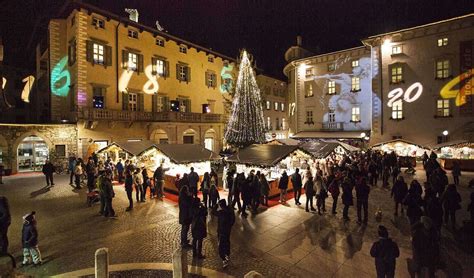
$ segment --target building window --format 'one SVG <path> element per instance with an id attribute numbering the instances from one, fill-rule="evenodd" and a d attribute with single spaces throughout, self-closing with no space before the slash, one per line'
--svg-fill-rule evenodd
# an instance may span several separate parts
<path id="1" fill-rule="evenodd" d="M 391 76 L 391 84 L 395 84 L 403 82 L 403 69 L 402 65 L 392 65 L 391 68 L 390 72 Z"/>
<path id="2" fill-rule="evenodd" d="M 138 39 L 138 32 L 134 30 L 129 29 L 128 32 L 128 37 L 131 38 Z"/>
<path id="3" fill-rule="evenodd" d="M 275 128 L 276 130 L 280 130 L 280 125 L 279 118 L 276 118 L 276 124 Z"/>
<path id="4" fill-rule="evenodd" d="M 285 118 L 282 118 L 282 122 L 281 127 L 282 125 L 282 130 L 286 130 L 287 129 L 286 125 L 286 121 Z"/>
<path id="5" fill-rule="evenodd" d="M 104 46 L 100 44 L 96 43 L 93 43 L 93 61 L 95 64 L 99 64 L 103 65 L 104 63 Z"/>
<path id="6" fill-rule="evenodd" d="M 128 70 L 135 71 L 137 71 L 138 67 L 137 68 L 138 62 L 137 54 L 129 52 L 128 55 Z"/>
<path id="7" fill-rule="evenodd" d="M 214 61 L 214 57 L 209 56 L 208 58 L 208 62 L 213 63 Z"/>
<path id="8" fill-rule="evenodd" d="M 328 81 L 328 94 L 331 95 L 336 94 L 336 86 L 335 81 Z"/>
<path id="9" fill-rule="evenodd" d="M 328 71 L 331 72 L 335 70 L 335 64 L 334 63 L 330 63 L 329 65 L 328 63 Z"/>
<path id="10" fill-rule="evenodd" d="M 449 117 L 450 115 L 450 106 L 449 99 L 440 99 L 438 100 L 437 101 L 437 111 L 436 116 L 439 117 Z"/>
<path id="11" fill-rule="evenodd" d="M 360 78 L 358 77 L 352 77 L 351 80 L 351 91 L 353 92 L 357 92 L 361 90 L 360 87 Z"/>
<path id="12" fill-rule="evenodd" d="M 392 117 L 390 118 L 398 120 L 403 119 L 403 101 L 400 99 L 394 102 L 393 101 L 392 108 Z"/>
<path id="13" fill-rule="evenodd" d="M 279 107 L 279 103 L 275 101 L 274 103 L 274 107 L 275 111 L 278 111 Z"/>
<path id="14" fill-rule="evenodd" d="M 271 109 L 271 103 L 268 99 L 266 102 L 266 109 L 269 110 Z"/>
<path id="15" fill-rule="evenodd" d="M 312 74 L 312 68 L 308 68 L 307 70 L 306 68 L 306 76 L 311 76 Z"/>
<path id="16" fill-rule="evenodd" d="M 444 79 L 449 77 L 450 69 L 450 61 L 448 60 L 440 60 L 436 62 L 436 78 L 439 79 Z"/>
<path id="17" fill-rule="evenodd" d="M 187 52 L 187 47 L 183 45 L 180 45 L 179 48 L 179 52 L 186 54 Z"/>
<path id="18" fill-rule="evenodd" d="M 194 136 L 192 135 L 184 135 L 183 138 L 183 144 L 194 144 Z"/>
<path id="19" fill-rule="evenodd" d="M 313 92 L 313 88 L 312 84 L 308 83 L 310 84 L 307 84 L 306 89 L 306 93 L 305 97 L 312 97 L 314 95 Z"/>
<path id="20" fill-rule="evenodd" d="M 156 45 L 163 47 L 165 46 L 165 40 L 161 38 L 156 38 Z"/>
<path id="21" fill-rule="evenodd" d="M 440 47 L 447 46 L 448 44 L 448 38 L 446 37 L 442 38 L 439 38 L 437 41 L 437 46 Z"/>
<path id="22" fill-rule="evenodd" d="M 269 117 L 267 117 L 267 129 L 269 130 L 273 129 L 271 127 L 271 118 Z"/>
<path id="23" fill-rule="evenodd" d="M 165 76 L 166 70 L 166 64 L 164 60 L 158 59 L 156 61 L 156 73 L 160 76 Z"/>
<path id="24" fill-rule="evenodd" d="M 138 95 L 135 93 L 130 93 L 129 91 L 128 96 L 128 110 L 131 111 L 137 111 L 138 105 Z"/>
<path id="25" fill-rule="evenodd" d="M 210 104 L 202 104 L 202 113 L 204 114 L 211 113 L 211 109 L 209 105 Z"/>
<path id="26" fill-rule="evenodd" d="M 73 65 L 75 63 L 76 59 L 76 40 L 74 39 L 70 41 L 68 47 L 68 62 L 69 66 Z"/>
<path id="27" fill-rule="evenodd" d="M 66 145 L 62 144 L 63 145 L 55 145 L 55 155 L 58 157 L 66 157 Z"/>
<path id="28" fill-rule="evenodd" d="M 181 81 L 189 82 L 190 80 L 190 67 L 184 64 L 177 64 L 177 79 Z"/>
<path id="29" fill-rule="evenodd" d="M 402 52 L 402 46 L 400 45 L 396 45 L 398 46 L 392 46 L 392 55 L 401 54 Z"/>
<path id="30" fill-rule="evenodd" d="M 105 92 L 106 88 L 102 87 L 93 87 L 93 107 L 97 109 L 104 109 L 105 107 Z"/>
<path id="31" fill-rule="evenodd" d="M 306 111 L 306 120 L 305 124 L 314 124 L 313 119 L 313 111 Z"/>
<path id="32" fill-rule="evenodd" d="M 353 68 L 360 66 L 359 65 L 359 60 L 353 60 L 351 64 Z"/>
<path id="33" fill-rule="evenodd" d="M 284 112 L 285 110 L 285 104 L 284 103 L 280 103 L 281 111 Z"/>
<path id="34" fill-rule="evenodd" d="M 352 107 L 351 122 L 360 122 L 360 107 L 358 106 L 354 107 Z"/>
<path id="35" fill-rule="evenodd" d="M 102 19 L 94 18 L 93 16 L 92 21 L 92 25 L 96 27 L 96 28 L 100 28 L 105 29 L 105 21 Z"/>
<path id="36" fill-rule="evenodd" d="M 215 88 L 216 86 L 217 78 L 215 73 L 213 72 L 206 72 L 206 83 L 207 87 L 210 87 Z"/>
<path id="37" fill-rule="evenodd" d="M 163 112 L 165 107 L 165 97 L 161 96 L 157 96 L 156 99 L 156 112 Z"/>

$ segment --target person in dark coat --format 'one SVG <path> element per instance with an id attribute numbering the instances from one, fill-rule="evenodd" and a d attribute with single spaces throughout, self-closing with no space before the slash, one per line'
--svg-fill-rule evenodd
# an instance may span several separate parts
<path id="1" fill-rule="evenodd" d="M 286 203 L 287 196 L 287 192 L 289 179 L 287 174 L 286 171 L 283 171 L 282 175 L 279 180 L 279 186 L 278 186 L 280 190 L 280 203 Z"/>
<path id="2" fill-rule="evenodd" d="M 422 211 L 421 207 L 422 205 L 421 192 L 420 194 L 421 187 L 417 181 L 413 180 L 410 185 L 410 190 L 409 188 L 408 193 L 405 197 L 403 201 L 403 205 L 407 206 L 407 216 L 409 219 L 410 225 L 413 225 L 420 220 L 420 218 L 422 215 Z"/>
<path id="3" fill-rule="evenodd" d="M 339 184 L 339 178 L 337 177 L 335 177 L 328 187 L 328 191 L 329 191 L 333 200 L 332 210 L 332 214 L 337 214 L 337 211 L 336 213 L 338 198 L 340 193 Z"/>
<path id="4" fill-rule="evenodd" d="M 270 188 L 269 184 L 266 178 L 264 173 L 261 173 L 259 178 L 261 194 L 262 198 L 262 204 L 268 207 L 269 206 L 268 202 L 269 198 L 269 194 Z"/>
<path id="5" fill-rule="evenodd" d="M 247 216 L 246 209 L 251 205 L 252 195 L 252 190 L 251 185 L 254 179 L 255 173 L 254 175 L 254 170 L 251 170 L 247 178 L 240 185 L 241 192 L 243 204 L 242 205 L 241 215 L 245 217 Z"/>
<path id="6" fill-rule="evenodd" d="M 242 205 L 240 200 L 241 190 L 242 187 L 245 182 L 245 176 L 243 172 L 238 174 L 234 180 L 234 183 L 232 187 L 232 191 L 231 193 L 233 197 L 232 198 L 232 203 L 231 205 L 232 209 L 235 209 L 235 204 L 237 204 L 238 211 L 241 212 L 242 208 Z"/>
<path id="7" fill-rule="evenodd" d="M 353 206 L 353 198 L 352 191 L 353 187 L 351 183 L 352 183 L 350 179 L 346 177 L 343 182 L 342 185 L 342 202 L 344 206 L 343 211 L 343 219 L 347 221 L 347 220 L 349 220 L 348 214 L 350 205 L 351 206 Z"/>
<path id="8" fill-rule="evenodd" d="M 210 188 L 210 176 L 208 172 L 205 172 L 200 186 L 200 191 L 202 192 L 204 205 L 206 208 L 211 207 L 212 207 L 210 204 L 209 194 Z"/>
<path id="9" fill-rule="evenodd" d="M 73 185 L 74 171 L 77 161 L 75 156 L 73 155 L 71 155 L 68 159 L 68 168 L 70 180 L 70 185 Z"/>
<path id="10" fill-rule="evenodd" d="M 378 175 L 376 162 L 373 160 L 371 160 L 368 166 L 369 180 L 369 182 L 371 186 L 375 186 L 377 185 Z"/>
<path id="11" fill-rule="evenodd" d="M 314 182 L 310 172 L 309 172 L 305 178 L 306 181 L 305 182 L 304 186 L 306 198 L 306 209 L 305 207 L 306 212 L 309 212 L 309 208 L 308 205 L 310 205 L 311 212 L 312 211 L 316 211 L 316 210 L 313 205 L 313 199 L 315 195 L 314 184 Z"/>
<path id="12" fill-rule="evenodd" d="M 301 203 L 299 201 L 299 200 L 301 196 L 302 186 L 302 181 L 301 174 L 299 174 L 299 169 L 297 168 L 291 177 L 292 185 L 293 183 L 293 188 L 295 196 L 295 204 L 297 205 L 301 205 Z"/>
<path id="13" fill-rule="evenodd" d="M 232 199 L 233 195 L 232 194 L 233 190 L 234 178 L 234 171 L 231 171 L 230 168 L 227 172 L 226 177 L 226 181 L 228 192 L 228 198 L 227 200 L 228 204 L 232 204 Z"/>
<path id="14" fill-rule="evenodd" d="M 42 263 L 41 255 L 40 251 L 38 247 L 38 231 L 36 225 L 37 225 L 35 217 L 35 211 L 34 211 L 24 216 L 23 217 L 22 239 L 23 255 L 23 260 L 22 265 L 29 265 L 32 261 L 34 265 L 41 265 Z"/>
<path id="15" fill-rule="evenodd" d="M 213 176 L 211 179 L 211 186 L 209 192 L 209 196 L 210 202 L 209 204 L 210 208 L 215 209 L 220 198 L 218 190 L 215 182 L 213 181 L 215 180 Z"/>
<path id="16" fill-rule="evenodd" d="M 449 221 L 451 221 L 451 225 L 454 230 L 456 227 L 456 211 L 460 209 L 461 209 L 461 197 L 457 190 L 456 186 L 454 184 L 450 184 L 446 190 L 443 194 L 441 198 L 441 202 L 442 202 L 444 209 L 444 216 L 445 224 L 447 225 Z"/>
<path id="17" fill-rule="evenodd" d="M 113 205 L 113 198 L 115 197 L 115 193 L 113 187 L 112 179 L 113 175 L 112 171 L 108 170 L 106 172 L 105 178 L 103 181 L 103 186 L 105 201 L 104 216 L 107 217 L 116 217 L 115 210 L 114 212 Z"/>
<path id="18" fill-rule="evenodd" d="M 435 228 L 437 229 L 438 233 L 440 233 L 442 224 L 443 222 L 443 209 L 439 198 L 428 188 L 426 189 L 424 200 L 425 212 L 426 216 L 430 217 L 432 221 Z"/>
<path id="19" fill-rule="evenodd" d="M 199 259 L 203 259 L 206 257 L 202 253 L 202 243 L 204 238 L 207 237 L 207 220 L 206 222 L 207 214 L 207 208 L 201 203 L 199 198 L 194 198 L 193 203 L 193 217 L 191 225 L 192 240 L 193 256 Z"/>
<path id="20" fill-rule="evenodd" d="M 356 189 L 355 187 L 356 192 L 357 204 L 357 215 L 358 219 L 357 223 L 362 223 L 367 224 L 368 220 L 368 202 L 370 190 L 370 187 L 368 186 L 365 178 L 362 178 L 360 182 L 356 184 Z M 364 216 L 362 220 L 362 217 L 362 208 L 364 212 Z"/>
<path id="21" fill-rule="evenodd" d="M 190 172 L 188 175 L 189 185 L 189 189 L 193 196 L 197 196 L 197 188 L 199 180 L 199 175 L 195 172 L 193 167 L 190 168 Z"/>
<path id="22" fill-rule="evenodd" d="M 454 161 L 453 163 L 452 172 L 453 179 L 456 186 L 459 186 L 459 178 L 461 175 L 461 169 L 458 161 Z"/>
<path id="23" fill-rule="evenodd" d="M 257 210 L 260 204 L 260 195 L 261 191 L 260 187 L 261 187 L 259 179 L 260 175 L 260 171 L 257 171 L 257 172 L 253 178 L 252 183 L 251 181 L 252 199 L 251 203 L 253 213 L 257 213 Z"/>
<path id="24" fill-rule="evenodd" d="M 46 160 L 46 161 L 42 168 L 42 171 L 45 176 L 47 185 L 47 187 L 55 185 L 54 184 L 53 179 L 54 167 L 52 163 L 48 160 Z"/>
<path id="25" fill-rule="evenodd" d="M 131 211 L 133 208 L 133 200 L 132 196 L 133 186 L 133 177 L 130 171 L 128 169 L 125 174 L 125 189 L 129 203 L 129 205 L 126 209 L 126 211 Z"/>
<path id="26" fill-rule="evenodd" d="M 178 206 L 179 204 L 179 224 L 181 224 L 181 244 L 182 248 L 191 247 L 188 240 L 188 234 L 193 217 L 192 212 L 192 194 L 189 190 L 187 186 L 183 186 L 179 193 Z"/>
<path id="27" fill-rule="evenodd" d="M 168 168 L 164 168 L 162 164 L 160 164 L 155 171 L 153 176 L 154 182 L 155 187 L 154 192 L 158 198 L 164 198 L 164 193 L 163 189 L 164 185 L 164 176 L 166 171 L 170 169 Z M 196 188 L 197 186 L 197 181 L 196 183 Z"/>
<path id="28" fill-rule="evenodd" d="M 118 175 L 118 180 L 119 184 L 121 184 L 123 180 L 124 166 L 121 159 L 120 158 L 117 164 L 116 163 L 116 168 Z"/>
<path id="29" fill-rule="evenodd" d="M 92 192 L 94 188 L 96 176 L 96 165 L 94 164 L 92 159 L 89 159 L 86 165 L 87 184 L 88 192 Z"/>
<path id="30" fill-rule="evenodd" d="M 218 220 L 217 231 L 219 250 L 219 255 L 223 262 L 223 266 L 225 269 L 228 265 L 230 260 L 230 239 L 232 227 L 235 221 L 235 217 L 234 213 L 227 205 L 225 200 L 221 199 L 218 204 L 219 208 L 216 213 Z"/>
<path id="31" fill-rule="evenodd" d="M 146 167 L 143 167 L 142 171 L 141 172 L 142 177 L 143 181 L 143 193 L 141 201 L 143 202 L 146 201 L 146 196 L 147 188 L 150 187 L 150 196 L 152 195 L 151 190 L 150 184 L 151 185 L 150 179 L 148 175 L 148 172 Z"/>
<path id="32" fill-rule="evenodd" d="M 11 217 L 8 200 L 5 196 L 0 196 L 0 256 L 7 255 L 8 253 L 8 248 L 9 244 L 8 237 L 8 229 L 11 223 Z"/>
<path id="33" fill-rule="evenodd" d="M 390 238 L 387 229 L 381 225 L 378 229 L 379 240 L 373 243 L 370 251 L 370 255 L 375 258 L 375 263 L 377 278 L 393 278 L 395 274 L 396 262 L 396 258 L 398 258 L 400 254 L 398 245 Z"/>
<path id="34" fill-rule="evenodd" d="M 429 278 L 434 278 L 437 265 L 439 264 L 440 249 L 439 242 L 439 235 L 433 226 L 430 217 L 423 216 L 412 228 L 412 244 L 413 260 L 418 277 L 426 277 L 423 274 L 427 268 Z"/>
<path id="35" fill-rule="evenodd" d="M 404 212 L 404 208 L 402 204 L 403 200 L 407 194 L 408 192 L 408 188 L 402 176 L 398 176 L 398 177 L 392 188 L 391 192 L 391 196 L 394 200 L 395 204 L 395 216 L 398 216 L 398 208 L 400 204 L 402 215 Z"/>

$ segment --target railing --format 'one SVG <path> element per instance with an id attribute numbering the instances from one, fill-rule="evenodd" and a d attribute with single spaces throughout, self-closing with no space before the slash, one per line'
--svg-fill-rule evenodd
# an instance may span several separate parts
<path id="1" fill-rule="evenodd" d="M 322 123 L 322 130 L 327 131 L 342 131 L 344 129 L 343 124 L 343 122 L 324 122 L 326 123 Z"/>
<path id="2" fill-rule="evenodd" d="M 224 115 L 220 114 L 206 114 L 182 112 L 153 112 L 131 111 L 126 111 L 102 109 L 86 108 L 80 108 L 78 111 L 78 118 L 81 119 L 95 121 L 101 120 L 120 121 L 132 121 L 155 122 L 187 122 L 210 123 L 220 123 L 224 122 Z"/>

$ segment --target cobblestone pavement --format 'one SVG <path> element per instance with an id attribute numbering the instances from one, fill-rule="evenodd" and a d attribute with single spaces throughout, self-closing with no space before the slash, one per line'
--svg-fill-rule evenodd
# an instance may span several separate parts
<path id="1" fill-rule="evenodd" d="M 268 209 L 262 208 L 257 215 L 246 218 L 238 217 L 232 233 L 231 265 L 224 271 L 217 254 L 216 219 L 210 216 L 208 228 L 209 234 L 204 243 L 205 261 L 193 261 L 190 250 L 187 259 L 192 266 L 212 269 L 239 277 L 254 269 L 268 277 L 375 277 L 374 263 L 369 253 L 372 242 L 377 240 L 377 227 L 379 223 L 375 222 L 374 212 L 379 207 L 384 213 L 382 223 L 388 227 L 391 237 L 397 241 L 402 252 L 397 262 L 396 277 L 409 277 L 408 262 L 411 257 L 410 239 L 408 223 L 404 217 L 394 218 L 392 201 L 388 190 L 377 188 L 371 191 L 369 205 L 369 224 L 364 228 L 356 224 L 355 207 L 350 208 L 351 221 L 347 223 L 342 222 L 341 204 L 336 216 L 329 214 L 319 215 L 305 212 L 304 207 L 295 206 L 292 199 L 288 205 L 278 205 Z M 20 260 L 22 255 L 20 241 L 22 221 L 21 216 L 33 210 L 37 212 L 40 237 L 39 245 L 45 262 L 41 267 L 24 266 L 21 271 L 36 276 L 48 276 L 93 267 L 95 250 L 102 247 L 109 247 L 111 264 L 150 262 L 171 263 L 172 252 L 178 248 L 180 227 L 177 218 L 178 213 L 177 204 L 169 200 L 149 200 L 145 203 L 138 203 L 132 212 L 124 212 L 127 205 L 125 190 L 120 186 L 115 187 L 114 207 L 118 215 L 118 219 L 106 219 L 98 215 L 98 205 L 91 207 L 86 206 L 85 188 L 78 191 L 70 187 L 66 176 L 56 176 L 56 185 L 50 190 L 43 189 L 44 181 L 41 175 L 30 174 L 7 177 L 4 185 L 0 185 L 0 194 L 9 198 L 13 220 L 9 232 L 11 253 Z M 438 271 L 439 277 L 472 277 L 474 273 L 472 262 L 474 258 L 463 251 L 456 242 L 451 231 L 443 228 L 442 253 L 447 266 L 445 271 Z M 458 227 L 468 218 L 467 208 L 470 190 L 461 185 L 462 211 L 458 211 Z M 463 186 L 474 176 L 469 173 L 462 176 Z M 424 172 L 419 169 L 415 177 L 424 182 Z M 327 208 L 333 204 L 329 197 L 326 203 Z M 406 176 L 409 182 L 414 176 Z M 164 271 L 163 276 L 169 275 Z"/>

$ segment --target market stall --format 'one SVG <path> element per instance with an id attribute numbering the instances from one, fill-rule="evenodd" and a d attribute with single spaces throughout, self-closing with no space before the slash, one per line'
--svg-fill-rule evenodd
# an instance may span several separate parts
<path id="1" fill-rule="evenodd" d="M 104 161 L 109 159 L 116 164 L 120 158 L 124 162 L 125 160 L 129 160 L 136 164 L 139 156 L 145 151 L 153 148 L 155 145 L 152 141 L 142 140 L 140 141 L 116 141 L 101 149 L 96 152 L 99 158 Z"/>
<path id="2" fill-rule="evenodd" d="M 464 140 L 457 140 L 453 141 L 444 143 L 433 146 L 433 150 L 438 156 L 441 165 L 446 169 L 452 169 L 454 161 L 460 165 L 461 170 L 468 171 L 474 171 L 474 143 Z"/>
<path id="3" fill-rule="evenodd" d="M 289 138 L 285 138 L 287 139 L 274 139 L 267 142 L 266 143 L 266 144 L 275 145 L 285 145 L 296 146 L 301 144 L 302 143 L 298 140 L 293 139 Z"/>
<path id="4" fill-rule="evenodd" d="M 395 139 L 397 140 L 392 140 L 376 144 L 370 148 L 374 151 L 379 151 L 389 153 L 394 152 L 399 158 L 400 163 L 401 167 L 409 167 L 410 165 L 415 168 L 417 158 L 421 158 L 425 151 L 428 155 L 432 152 L 428 147 L 414 143 L 401 139 Z"/>
<path id="5" fill-rule="evenodd" d="M 359 149 L 344 143 L 335 141 L 309 141 L 302 144 L 301 147 L 309 152 L 313 155 L 315 159 L 325 159 L 329 157 L 334 156 L 339 157 L 343 155 L 347 155 L 355 151 L 358 151 Z"/>
<path id="6" fill-rule="evenodd" d="M 299 167 L 304 160 L 309 160 L 312 155 L 305 150 L 297 146 L 262 144 L 255 144 L 239 151 L 226 160 L 236 164 L 237 173 L 243 172 L 247 175 L 252 170 L 259 171 L 266 174 L 268 180 L 270 185 L 270 192 L 269 196 L 272 197 L 279 195 L 278 183 L 281 175 L 285 170 L 289 176 L 294 173 L 295 169 Z M 292 191 L 293 187 L 290 179 L 288 191 Z"/>

